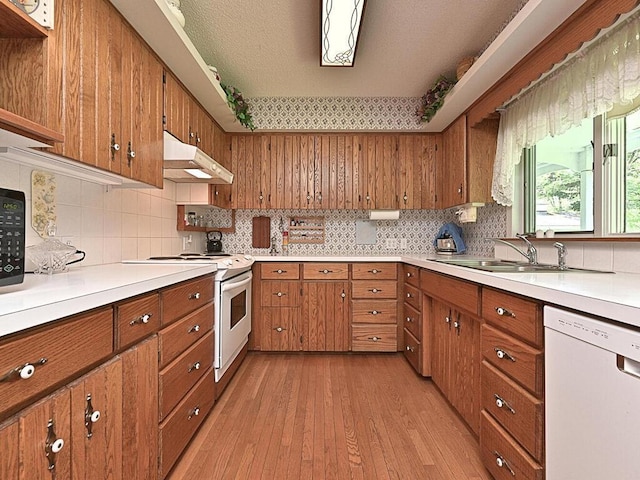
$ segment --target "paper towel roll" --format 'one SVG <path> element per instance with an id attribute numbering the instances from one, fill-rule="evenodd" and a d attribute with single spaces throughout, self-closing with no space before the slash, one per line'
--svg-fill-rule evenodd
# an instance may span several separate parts
<path id="1" fill-rule="evenodd" d="M 370 210 L 370 220 L 398 220 L 400 211 L 398 210 Z"/>

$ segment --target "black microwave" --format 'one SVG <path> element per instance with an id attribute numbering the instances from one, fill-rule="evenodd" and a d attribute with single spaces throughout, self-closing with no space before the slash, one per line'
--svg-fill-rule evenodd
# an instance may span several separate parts
<path id="1" fill-rule="evenodd" d="M 11 190 L 0 187 L 0 286 L 22 283 L 24 279 L 25 257 L 25 194 L 19 191 Z"/>

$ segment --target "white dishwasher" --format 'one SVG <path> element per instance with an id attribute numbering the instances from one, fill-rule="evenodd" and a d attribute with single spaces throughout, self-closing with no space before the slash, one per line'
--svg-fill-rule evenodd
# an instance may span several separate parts
<path id="1" fill-rule="evenodd" d="M 640 480 L 640 329 L 626 328 L 551 307 L 544 307 L 545 343 L 545 392 L 546 480 Z"/>

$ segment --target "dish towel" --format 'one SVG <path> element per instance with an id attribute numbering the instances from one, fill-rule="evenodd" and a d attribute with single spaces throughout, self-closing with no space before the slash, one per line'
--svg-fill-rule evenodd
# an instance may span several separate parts
<path id="1" fill-rule="evenodd" d="M 432 244 L 435 246 L 437 245 L 437 239 L 440 238 L 451 237 L 455 244 L 457 253 L 463 253 L 466 251 L 466 247 L 464 241 L 462 237 L 462 231 L 461 227 L 453 223 L 446 223 L 441 227 L 436 236 Z"/>

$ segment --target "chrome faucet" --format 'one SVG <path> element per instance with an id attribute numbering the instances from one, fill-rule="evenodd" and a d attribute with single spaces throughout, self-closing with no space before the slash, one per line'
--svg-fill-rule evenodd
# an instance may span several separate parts
<path id="1" fill-rule="evenodd" d="M 528 240 L 524 234 L 516 234 L 516 237 L 524 241 L 527 246 L 527 250 L 525 254 L 525 252 L 508 241 L 496 238 L 492 238 L 492 241 L 502 243 L 510 247 L 519 253 L 527 259 L 530 264 L 534 265 L 538 263 L 537 256 L 537 250 L 535 246 Z"/>
<path id="2" fill-rule="evenodd" d="M 558 266 L 559 270 L 567 270 L 566 260 L 567 252 L 565 245 L 560 242 L 556 242 L 552 245 L 558 249 Z"/>

